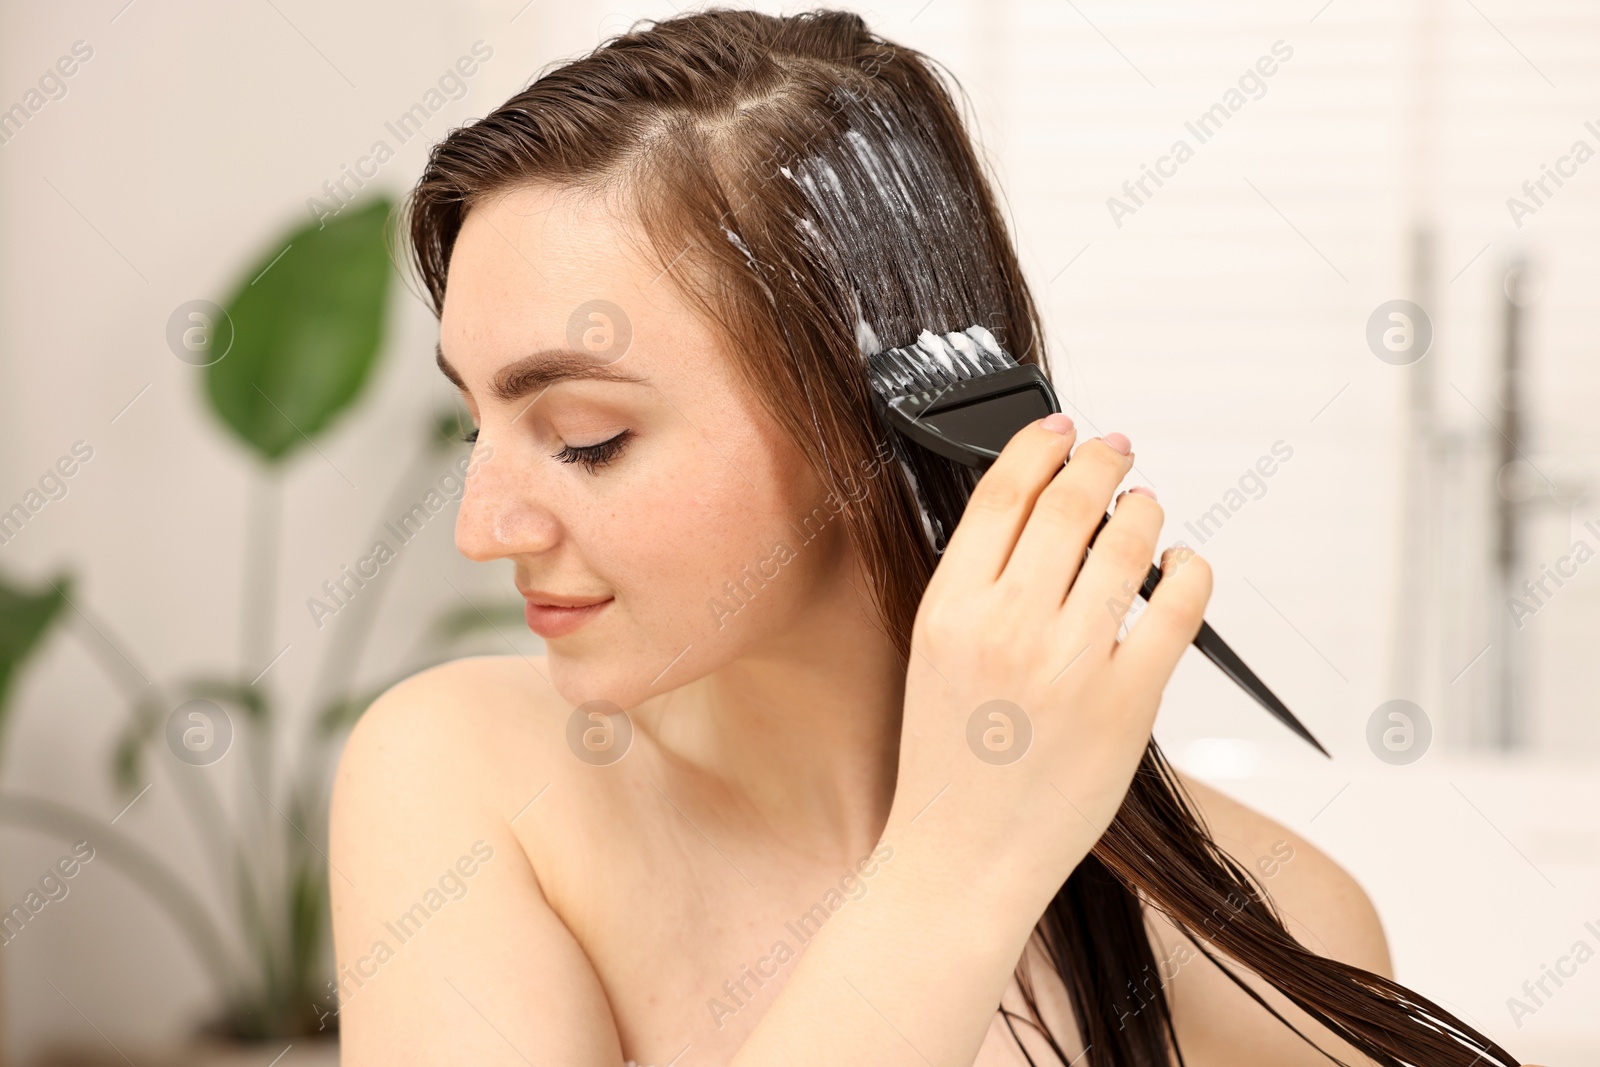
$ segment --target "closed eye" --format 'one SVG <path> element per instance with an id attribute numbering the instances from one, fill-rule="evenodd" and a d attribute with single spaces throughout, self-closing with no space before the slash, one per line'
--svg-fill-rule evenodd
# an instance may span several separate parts
<path id="1" fill-rule="evenodd" d="M 592 475 L 598 468 L 612 462 L 621 453 L 632 434 L 632 430 L 624 430 L 612 439 L 590 446 L 566 446 L 553 457 L 567 463 L 582 463 Z M 480 429 L 475 428 L 461 436 L 461 440 L 470 444 L 477 444 Z"/>
<path id="2" fill-rule="evenodd" d="M 624 430 L 611 439 L 591 446 L 566 446 L 553 457 L 567 463 L 582 463 L 591 475 L 599 468 L 615 460 L 621 453 L 632 434 L 632 430 Z"/>

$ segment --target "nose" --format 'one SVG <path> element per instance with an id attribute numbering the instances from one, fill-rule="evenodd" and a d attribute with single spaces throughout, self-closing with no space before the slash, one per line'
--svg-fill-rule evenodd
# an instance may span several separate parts
<path id="1" fill-rule="evenodd" d="M 530 472 L 522 469 L 509 453 L 495 454 L 487 442 L 480 442 L 469 463 L 455 533 L 457 549 L 465 557 L 479 563 L 518 554 L 531 554 L 547 551 L 558 542 L 561 528 L 555 515 L 539 501 Z"/>

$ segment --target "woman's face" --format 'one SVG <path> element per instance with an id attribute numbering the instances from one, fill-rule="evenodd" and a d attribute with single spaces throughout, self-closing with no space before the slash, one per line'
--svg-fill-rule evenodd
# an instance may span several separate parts
<path id="1" fill-rule="evenodd" d="M 441 325 L 441 367 L 459 388 L 480 433 L 456 527 L 457 549 L 473 560 L 511 559 L 517 589 L 532 600 L 607 601 L 569 632 L 546 635 L 552 684 L 572 704 L 602 697 L 627 708 L 813 624 L 821 586 L 844 580 L 849 542 L 822 486 L 792 443 L 742 384 L 722 341 L 682 303 L 671 278 L 645 263 L 629 241 L 643 236 L 598 198 L 529 185 L 471 209 L 453 249 Z M 532 610 L 529 625 L 550 626 Z"/>

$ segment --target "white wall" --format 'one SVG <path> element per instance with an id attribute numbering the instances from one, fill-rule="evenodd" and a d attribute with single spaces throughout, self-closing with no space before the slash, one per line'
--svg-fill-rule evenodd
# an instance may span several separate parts
<path id="1" fill-rule="evenodd" d="M 1532 323 L 1531 463 L 1557 480 L 1595 480 L 1599 381 L 1584 296 L 1597 280 L 1600 162 L 1588 164 L 1518 229 L 1504 201 L 1600 121 L 1600 10 L 1568 0 L 1182 4 L 988 0 L 912 0 L 858 7 L 874 26 L 945 61 L 967 86 L 1012 214 L 1027 271 L 1046 308 L 1064 402 L 1095 431 L 1126 431 L 1178 537 L 1280 439 L 1294 455 L 1202 550 L 1217 570 L 1209 619 L 1337 755 L 1333 766 L 1305 753 L 1195 652 L 1178 671 L 1157 732 L 1171 753 L 1314 839 L 1350 866 L 1379 901 L 1405 979 L 1512 1043 L 1541 1028 L 1546 1042 L 1593 1040 L 1600 971 L 1575 979 L 1567 1001 L 1515 1030 L 1502 1003 L 1591 918 L 1600 848 L 1594 805 L 1575 810 L 1600 745 L 1592 701 L 1597 582 L 1586 568 L 1528 626 L 1535 752 L 1508 764 L 1459 755 L 1487 701 L 1490 655 L 1467 670 L 1500 610 L 1473 555 L 1490 507 L 1479 453 L 1492 434 L 1497 272 L 1518 249 L 1533 255 L 1548 280 Z M 461 0 L 424 4 L 105 3 L 0 8 L 0 107 L 8 106 L 79 39 L 95 54 L 0 152 L 0 504 L 7 506 L 80 438 L 96 456 L 0 556 L 10 578 L 75 570 L 76 601 L 141 673 L 161 679 L 237 661 L 248 461 L 203 413 L 195 373 L 166 350 L 165 320 L 180 302 L 222 295 L 318 192 L 479 38 L 495 50 L 465 95 L 435 116 L 428 137 L 492 108 L 544 66 L 669 5 Z M 87 867 L 67 898 L 4 950 L 6 1050 L 21 1056 L 58 1037 L 95 1040 L 84 1020 L 130 1041 L 179 1032 L 206 1006 L 202 975 L 164 917 L 107 864 Z M 291 646 L 270 675 L 285 700 L 304 699 L 326 641 L 307 623 L 303 598 L 362 550 L 424 415 L 450 399 L 431 362 L 432 317 L 409 295 L 394 308 L 389 360 L 362 411 L 289 471 L 275 647 Z M 1374 307 L 1412 292 L 1406 233 L 1424 215 L 1438 232 L 1432 363 L 1441 422 L 1468 441 L 1465 477 L 1428 488 L 1461 503 L 1427 552 L 1449 566 L 1403 602 L 1398 566 L 1402 460 L 1417 443 L 1404 412 L 1408 371 L 1377 360 L 1362 335 Z M 82 641 L 57 638 L 20 683 L 6 740 L 5 785 L 111 818 L 121 807 L 105 772 L 126 702 Z M 437 608 L 508 589 L 506 572 L 460 561 L 441 523 L 395 575 L 367 676 Z M 1116 226 L 1106 204 L 1281 39 L 1294 54 L 1156 194 Z M 1413 768 L 1381 765 L 1363 740 L 1370 712 L 1395 695 L 1419 701 L 1435 722 L 1438 748 Z M 202 879 L 178 799 L 161 778 L 117 824 Z M 0 826 L 0 901 L 13 902 L 64 849 L 59 841 Z M 1590 499 L 1534 523 L 1528 573 L 1559 556 L 1600 508 Z M 417 174 L 426 148 L 413 141 L 371 183 L 398 195 Z M 1415 672 L 1394 661 L 1401 608 L 1425 622 Z M 1473 880 L 1474 866 L 1520 872 L 1521 851 L 1551 877 Z"/>

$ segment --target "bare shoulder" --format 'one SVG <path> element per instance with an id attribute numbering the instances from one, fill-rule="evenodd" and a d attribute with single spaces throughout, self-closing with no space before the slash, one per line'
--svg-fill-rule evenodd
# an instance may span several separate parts
<path id="1" fill-rule="evenodd" d="M 465 825 L 482 825 L 500 833 L 515 813 L 518 793 L 554 764 L 549 744 L 556 699 L 544 680 L 543 659 L 512 656 L 479 656 L 447 662 L 412 675 L 389 688 L 366 710 L 351 732 L 336 770 L 330 812 L 330 835 L 334 861 L 363 862 L 365 853 L 390 854 L 392 849 L 418 848 L 431 837 L 458 836 Z"/>
<path id="2" fill-rule="evenodd" d="M 1392 965 L 1380 919 L 1371 901 L 1356 879 L 1333 859 L 1282 824 L 1198 780 L 1175 772 L 1197 805 L 1217 844 L 1263 882 L 1293 935 L 1318 952 L 1392 979 Z"/>
<path id="3" fill-rule="evenodd" d="M 442 757 L 463 757 L 494 752 L 511 736 L 536 724 L 531 717 L 547 711 L 559 700 L 547 682 L 544 657 L 476 656 L 446 662 L 409 676 L 389 688 L 367 709 L 353 729 L 341 764 L 358 764 L 367 759 L 403 758 L 405 753 L 431 755 L 430 765 Z"/>
<path id="4" fill-rule="evenodd" d="M 1371 901 L 1354 877 L 1325 853 L 1282 824 L 1194 778 L 1175 772 L 1217 845 L 1264 886 L 1292 935 L 1314 952 L 1392 979 L 1392 964 L 1381 922 Z M 1149 926 L 1173 1010 L 1174 1024 L 1187 1059 L 1193 1064 L 1309 1064 L 1328 1061 L 1282 1025 L 1192 946 L 1185 934 L 1153 908 L 1148 910 Z M 1205 947 L 1233 965 L 1233 970 L 1271 1005 L 1327 1051 L 1355 1063 L 1369 1062 L 1307 1015 L 1276 990 L 1209 943 Z"/>
<path id="5" fill-rule="evenodd" d="M 540 663 L 515 657 L 481 656 L 452 661 L 421 671 L 393 685 L 369 706 L 352 730 L 336 769 L 330 812 L 330 846 L 335 869 L 380 864 L 391 869 L 417 850 L 437 850 L 441 841 L 455 842 L 469 831 L 509 840 L 502 825 L 515 811 L 502 811 L 517 776 L 537 777 L 543 746 L 538 743 L 548 702 L 539 699 Z"/>
<path id="6" fill-rule="evenodd" d="M 566 1063 L 616 1062 L 621 1056 L 606 999 L 586 954 L 544 897 L 540 876 L 514 826 L 518 815 L 557 772 L 563 715 L 542 681 L 542 663 L 515 657 L 479 657 L 444 664 L 403 680 L 376 700 L 352 731 L 336 775 L 329 822 L 330 885 L 343 1062 L 356 1067 L 397 1062 Z"/>

